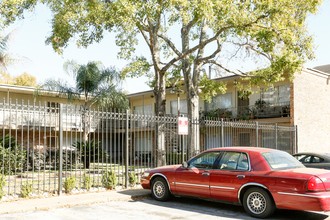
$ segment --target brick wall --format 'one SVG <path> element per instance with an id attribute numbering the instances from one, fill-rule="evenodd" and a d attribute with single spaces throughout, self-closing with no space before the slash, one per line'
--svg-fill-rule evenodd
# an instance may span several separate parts
<path id="1" fill-rule="evenodd" d="M 296 74 L 294 80 L 292 93 L 293 95 L 293 105 L 291 110 L 294 110 L 294 114 L 292 115 L 293 123 L 298 126 L 298 152 L 309 151 L 330 152 L 330 106 L 330 84 L 328 75 L 312 70 L 304 69 L 301 74 Z"/>

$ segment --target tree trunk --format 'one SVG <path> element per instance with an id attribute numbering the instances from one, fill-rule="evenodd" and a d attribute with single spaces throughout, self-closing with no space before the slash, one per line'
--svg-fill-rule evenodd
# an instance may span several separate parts
<path id="1" fill-rule="evenodd" d="M 197 154 L 200 150 L 199 145 L 200 147 L 199 138 L 199 124 L 194 122 L 199 121 L 199 107 L 198 84 L 198 80 L 195 76 L 197 75 L 191 73 L 191 64 L 188 57 L 182 61 L 182 69 L 184 78 L 187 101 L 189 125 L 188 129 L 187 148 L 187 157 L 189 158 Z M 189 27 L 184 25 L 181 30 L 182 50 L 183 53 L 189 49 Z"/>
<path id="2" fill-rule="evenodd" d="M 165 116 L 166 108 L 166 100 L 165 95 L 166 97 L 165 78 L 165 74 L 159 73 L 158 74 L 158 82 L 159 82 L 155 90 L 156 104 L 155 108 L 156 114 L 160 118 L 157 123 L 155 131 L 156 141 L 156 158 L 157 158 L 156 162 L 156 166 L 162 166 L 166 165 L 166 160 L 165 139 L 165 124 L 161 119 Z"/>
<path id="3" fill-rule="evenodd" d="M 193 92 L 193 87 L 189 93 L 189 98 L 187 103 L 188 105 L 188 113 L 190 120 L 188 131 L 190 135 L 188 136 L 187 145 L 189 147 L 188 152 L 188 157 L 192 157 L 200 152 L 200 142 L 199 121 L 199 96 Z"/>

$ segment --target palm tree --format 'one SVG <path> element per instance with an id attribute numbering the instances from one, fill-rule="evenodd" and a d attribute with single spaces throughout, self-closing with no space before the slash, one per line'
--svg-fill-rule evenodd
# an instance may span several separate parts
<path id="1" fill-rule="evenodd" d="M 90 109 L 92 105 L 100 107 L 111 108 L 128 108 L 128 100 L 125 94 L 118 89 L 120 81 L 119 73 L 113 68 L 104 68 L 100 62 L 90 62 L 85 65 L 80 65 L 73 61 L 69 61 L 64 64 L 64 68 L 68 74 L 73 76 L 75 81 L 75 85 L 71 86 L 61 80 L 48 79 L 42 86 L 43 89 L 53 91 L 57 91 L 60 95 L 65 96 L 70 100 L 79 99 L 83 98 L 84 102 L 83 109 L 83 123 L 84 141 L 87 141 L 89 132 L 87 130 L 89 126 L 86 113 Z"/>
<path id="2" fill-rule="evenodd" d="M 14 62 L 14 60 L 10 55 L 8 52 L 8 43 L 10 36 L 10 34 L 8 34 L 4 36 L 0 35 L 0 72 L 3 73 L 5 72 L 7 66 Z"/>

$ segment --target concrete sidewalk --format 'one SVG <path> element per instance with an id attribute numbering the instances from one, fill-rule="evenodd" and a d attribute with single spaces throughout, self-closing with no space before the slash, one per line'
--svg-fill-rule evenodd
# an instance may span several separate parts
<path id="1" fill-rule="evenodd" d="M 100 192 L 83 193 L 79 194 L 69 195 L 64 194 L 60 196 L 56 196 L 45 198 L 21 199 L 14 201 L 4 202 L 0 202 L 0 214 L 5 214 L 22 212 L 26 212 L 38 210 L 47 210 L 57 208 L 69 207 L 81 205 L 86 205 L 90 204 L 103 203 L 111 201 L 126 201 L 140 199 L 150 196 L 150 190 L 145 190 L 141 188 L 135 188 L 133 189 L 119 190 L 115 191 L 115 190 L 109 191 L 111 190 Z"/>

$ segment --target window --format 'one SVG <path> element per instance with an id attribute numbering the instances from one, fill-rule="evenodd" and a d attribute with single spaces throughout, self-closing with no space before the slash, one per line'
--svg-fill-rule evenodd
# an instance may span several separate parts
<path id="1" fill-rule="evenodd" d="M 265 153 L 262 154 L 262 155 L 268 163 L 271 168 L 277 170 L 281 170 L 295 168 L 300 168 L 304 167 L 298 160 L 293 157 L 288 153 L 283 151 L 274 151 L 276 150 Z"/>
<path id="2" fill-rule="evenodd" d="M 152 105 L 145 105 L 141 106 L 134 106 L 134 113 L 137 114 L 153 114 Z"/>
<path id="3" fill-rule="evenodd" d="M 261 99 L 267 103 L 272 104 L 281 104 L 290 102 L 290 85 L 280 85 L 282 86 L 272 87 L 267 89 L 263 89 L 261 92 Z"/>
<path id="4" fill-rule="evenodd" d="M 248 158 L 247 154 L 238 152 L 226 152 L 221 159 L 220 163 L 218 168 L 222 170 L 249 170 L 249 167 Z"/>
<path id="5" fill-rule="evenodd" d="M 316 156 L 313 156 L 312 163 L 321 163 L 325 160 L 321 158 Z"/>
<path id="6" fill-rule="evenodd" d="M 178 102 L 177 100 L 174 100 L 170 102 L 171 110 L 171 114 L 175 114 L 174 115 L 178 114 L 178 110 L 179 110 L 180 114 L 186 114 L 188 113 L 187 106 L 187 100 L 180 100 L 180 109 L 178 109 Z"/>
<path id="7" fill-rule="evenodd" d="M 135 150 L 135 161 L 138 162 L 144 162 L 148 163 L 151 162 L 152 154 L 152 138 L 150 137 L 146 137 L 142 135 L 138 135 L 134 138 Z"/>
<path id="8" fill-rule="evenodd" d="M 228 93 L 220 95 L 219 95 L 213 98 L 211 103 L 208 106 L 208 110 L 214 110 L 219 108 L 221 109 L 225 109 L 232 108 L 232 93 Z"/>
<path id="9" fill-rule="evenodd" d="M 190 161 L 189 162 L 189 166 L 198 168 L 207 169 L 212 169 L 214 163 L 218 157 L 220 153 L 221 152 L 208 152 L 194 158 Z"/>
<path id="10" fill-rule="evenodd" d="M 134 140 L 135 147 L 135 151 L 142 153 L 147 153 L 152 151 L 152 141 L 151 137 L 145 137 L 141 135 L 137 135 Z"/>
<path id="11" fill-rule="evenodd" d="M 55 102 L 47 102 L 47 110 L 48 112 L 57 113 L 59 112 L 59 103 Z"/>
<path id="12" fill-rule="evenodd" d="M 283 86 L 279 86 L 278 97 L 278 102 L 281 103 L 286 103 L 290 102 L 290 86 L 288 85 L 281 85 Z"/>

